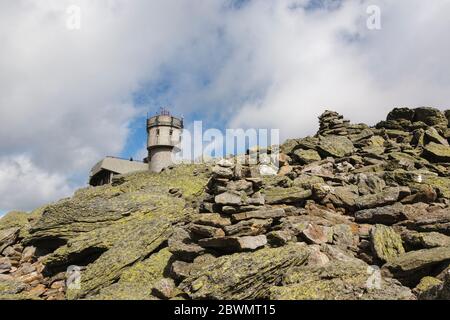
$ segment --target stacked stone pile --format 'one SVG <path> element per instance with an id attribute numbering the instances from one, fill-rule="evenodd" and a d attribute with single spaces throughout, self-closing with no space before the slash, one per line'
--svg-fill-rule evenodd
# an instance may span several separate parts
<path id="1" fill-rule="evenodd" d="M 319 118 L 319 135 L 347 135 L 348 133 L 347 128 L 351 122 L 343 118 L 343 116 L 336 112 L 327 110 Z"/>

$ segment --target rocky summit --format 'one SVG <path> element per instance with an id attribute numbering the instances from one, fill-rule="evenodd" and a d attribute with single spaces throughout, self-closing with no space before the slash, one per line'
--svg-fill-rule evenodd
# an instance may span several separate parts
<path id="1" fill-rule="evenodd" d="M 280 146 L 273 146 L 254 163 L 247 161 L 254 152 L 209 163 L 169 167 L 161 173 L 141 172 L 115 177 L 110 185 L 80 189 L 73 197 L 39 208 L 31 213 L 11 212 L 0 220 L 0 299 L 124 299 L 287 299 L 388 299 L 417 300 L 450 299 L 450 111 L 442 112 L 433 108 L 396 108 L 381 122 L 374 127 L 352 123 L 336 112 L 327 111 L 319 117 L 319 131 L 315 136 L 288 140 Z M 279 168 L 272 164 L 273 157 L 279 158 Z"/>

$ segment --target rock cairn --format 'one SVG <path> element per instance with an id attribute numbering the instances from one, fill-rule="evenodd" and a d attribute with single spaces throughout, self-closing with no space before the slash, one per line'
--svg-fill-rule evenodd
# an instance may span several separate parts
<path id="1" fill-rule="evenodd" d="M 351 122 L 343 118 L 343 116 L 336 112 L 327 110 L 319 118 L 319 135 L 347 135 L 348 133 L 347 128 Z"/>

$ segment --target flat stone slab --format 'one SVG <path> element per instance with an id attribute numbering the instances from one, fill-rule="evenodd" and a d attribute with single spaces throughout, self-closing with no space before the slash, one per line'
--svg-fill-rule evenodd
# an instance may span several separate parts
<path id="1" fill-rule="evenodd" d="M 278 218 L 285 217 L 286 213 L 284 209 L 282 208 L 277 208 L 275 209 L 265 209 L 246 212 L 236 214 L 232 215 L 233 220 L 235 221 L 239 221 L 253 219 L 261 219 Z"/>
<path id="2" fill-rule="evenodd" d="M 225 237 L 202 239 L 198 241 L 199 245 L 205 248 L 210 248 L 215 249 L 232 252 L 241 251 L 254 250 L 264 246 L 267 244 L 267 239 L 265 235 L 261 235 L 257 236 L 231 237 Z"/>

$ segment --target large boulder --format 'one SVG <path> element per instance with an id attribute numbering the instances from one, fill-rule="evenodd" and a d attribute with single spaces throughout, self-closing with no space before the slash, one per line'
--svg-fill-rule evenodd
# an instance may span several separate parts
<path id="1" fill-rule="evenodd" d="M 396 204 L 383 207 L 362 210 L 355 212 L 355 221 L 359 223 L 381 224 L 390 225 L 394 224 L 400 221 L 406 220 L 407 218 L 404 213 L 404 207 L 401 203 L 396 203 Z"/>
<path id="2" fill-rule="evenodd" d="M 450 162 L 450 148 L 448 145 L 438 144 L 434 142 L 432 142 L 427 145 L 424 148 L 423 152 L 423 156 L 433 162 Z"/>
<path id="3" fill-rule="evenodd" d="M 408 300 L 415 299 L 409 288 L 404 287 L 394 279 L 381 277 L 378 270 L 371 267 L 360 260 L 349 258 L 339 260 L 333 259 L 328 263 L 324 265 L 300 266 L 302 267 L 294 268 L 284 277 L 280 285 L 272 287 L 270 291 L 270 298 L 278 300 L 395 300 Z"/>
<path id="4" fill-rule="evenodd" d="M 321 158 L 318 152 L 314 150 L 308 149 L 310 150 L 298 149 L 293 152 L 293 155 L 295 155 L 295 159 L 301 164 L 308 164 L 316 161 L 320 161 L 322 159 Z"/>
<path id="5" fill-rule="evenodd" d="M 448 123 L 448 121 L 445 115 L 439 110 L 435 108 L 427 107 L 422 107 L 414 109 L 414 117 L 413 121 L 416 122 L 422 122 L 430 126 L 440 126 L 447 127 Z"/>
<path id="6" fill-rule="evenodd" d="M 270 288 L 280 282 L 283 276 L 290 268 L 302 265 L 308 257 L 309 251 L 306 246 L 299 244 L 291 244 L 283 247 L 270 249 L 264 249 L 251 253 L 238 253 L 220 257 L 195 269 L 180 285 L 179 288 L 189 295 L 191 299 L 207 299 L 230 300 L 261 299 L 268 298 Z"/>
<path id="7" fill-rule="evenodd" d="M 375 225 L 370 232 L 370 237 L 372 245 L 372 249 L 375 256 L 379 259 L 384 262 L 388 262 L 405 252 L 402 242 L 401 236 L 395 232 L 392 228 L 382 225 Z"/>
<path id="8" fill-rule="evenodd" d="M 394 108 L 387 116 L 387 120 L 390 121 L 403 120 L 407 120 L 412 122 L 414 117 L 414 111 L 413 109 L 402 107 L 404 108 Z"/>
<path id="9" fill-rule="evenodd" d="M 443 267 L 447 266 L 450 261 L 450 247 L 439 247 L 435 248 L 412 251 L 402 254 L 392 260 L 383 266 L 382 270 L 385 275 L 392 276 L 401 281 L 404 285 L 413 286 L 417 285 L 421 278 L 428 275 L 434 275 L 439 273 Z"/>
<path id="10" fill-rule="evenodd" d="M 335 136 L 331 135 L 329 136 L 321 137 L 318 147 L 320 152 L 323 157 L 331 156 L 332 157 L 339 158 L 350 155 L 354 152 L 354 147 L 352 142 L 347 137 L 343 136 Z"/>
<path id="11" fill-rule="evenodd" d="M 166 248 L 156 253 L 152 254 L 149 258 L 135 264 L 123 272 L 117 282 L 107 287 L 100 289 L 98 294 L 90 296 L 88 299 L 97 300 L 153 300 L 157 299 L 152 294 L 152 289 L 157 283 L 164 278 L 168 266 L 173 256 Z"/>
<path id="12" fill-rule="evenodd" d="M 151 212 L 158 208 L 163 211 L 165 207 L 178 208 L 168 210 L 167 218 L 179 219 L 188 198 L 194 196 L 201 197 L 209 177 L 202 165 L 181 165 L 171 170 L 167 170 L 159 174 L 148 172 L 139 172 L 117 177 L 113 184 L 94 188 L 79 189 L 72 198 L 62 200 L 54 204 L 44 207 L 42 216 L 31 228 L 24 242 L 32 244 L 38 244 L 44 242 L 46 246 L 59 247 L 63 243 L 84 233 L 103 228 L 137 215 Z M 177 188 L 184 197 L 176 198 L 170 195 L 169 190 Z"/>
<path id="13" fill-rule="evenodd" d="M 293 203 L 297 203 L 309 198 L 312 196 L 312 191 L 296 187 L 285 188 L 281 187 L 272 187 L 265 190 L 264 194 L 265 194 L 266 203 L 269 204 Z"/>
<path id="14" fill-rule="evenodd" d="M 19 233 L 20 229 L 16 227 L 15 227 L 7 229 L 1 230 L 0 231 L 0 254 L 7 247 L 15 243 L 16 240 Z"/>

